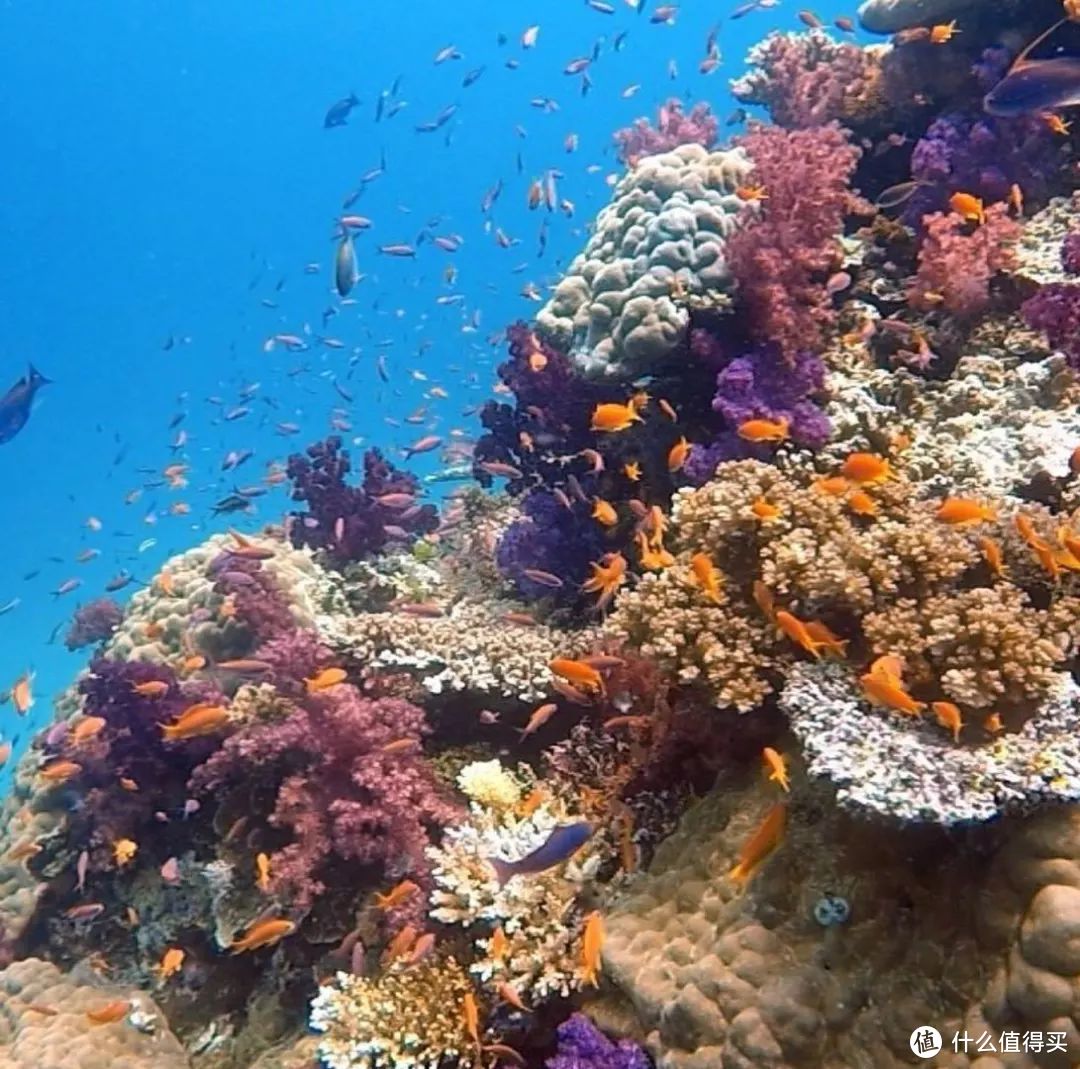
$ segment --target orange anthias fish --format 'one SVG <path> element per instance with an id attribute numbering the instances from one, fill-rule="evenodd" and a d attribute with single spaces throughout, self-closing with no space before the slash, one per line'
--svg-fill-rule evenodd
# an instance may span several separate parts
<path id="1" fill-rule="evenodd" d="M 985 222 L 985 208 L 982 200 L 969 193 L 963 192 L 955 192 L 949 199 L 949 206 L 952 211 L 962 217 L 965 221 L 974 222 L 981 224 Z"/>
<path id="2" fill-rule="evenodd" d="M 270 886 L 270 874 L 271 866 L 269 856 L 264 852 L 259 852 L 256 856 L 255 862 L 256 876 L 256 886 L 263 894 L 268 893 Z"/>
<path id="3" fill-rule="evenodd" d="M 33 673 L 27 672 L 14 683 L 10 691 L 10 699 L 18 715 L 22 716 L 27 714 L 34 704 L 32 691 Z"/>
<path id="4" fill-rule="evenodd" d="M 107 723 L 105 718 L 94 716 L 83 716 L 72 729 L 69 736 L 69 740 L 73 746 L 78 746 L 92 739 L 104 729 Z"/>
<path id="5" fill-rule="evenodd" d="M 165 951 L 159 963 L 155 968 L 160 980 L 164 981 L 179 972 L 183 965 L 186 956 L 184 949 L 177 947 L 171 947 Z"/>
<path id="6" fill-rule="evenodd" d="M 236 954 L 276 945 L 280 941 L 293 933 L 296 929 L 296 924 L 291 920 L 280 918 L 266 920 L 256 924 L 241 937 L 237 938 L 230 946 L 231 954 Z"/>
<path id="7" fill-rule="evenodd" d="M 482 1053 L 479 1029 L 479 1010 L 475 997 L 471 992 L 467 992 L 464 997 L 462 1007 L 462 1014 L 466 1032 L 475 1045 L 478 1060 L 482 1062 Z"/>
<path id="8" fill-rule="evenodd" d="M 82 766 L 78 763 L 66 760 L 57 760 L 43 767 L 38 774 L 39 778 L 51 784 L 61 784 L 82 772 Z"/>
<path id="9" fill-rule="evenodd" d="M 874 516 L 878 513 L 877 503 L 863 490 L 857 489 L 848 494 L 846 501 L 848 506 L 856 515 L 867 516 Z"/>
<path id="10" fill-rule="evenodd" d="M 642 422 L 642 418 L 636 406 L 632 404 L 605 403 L 597 405 L 592 414 L 590 428 L 595 431 L 606 432 L 616 432 L 628 429 L 634 422 Z"/>
<path id="11" fill-rule="evenodd" d="M 604 692 L 604 684 L 603 679 L 599 671 L 581 660 L 566 658 L 557 658 L 548 663 L 550 670 L 556 675 L 566 680 L 576 687 L 580 687 L 592 691 Z"/>
<path id="12" fill-rule="evenodd" d="M 997 518 L 997 513 L 993 508 L 973 499 L 957 498 L 945 498 L 941 503 L 935 514 L 939 521 L 955 526 L 970 525 L 985 522 L 994 522 Z"/>
<path id="13" fill-rule="evenodd" d="M 403 903 L 419 890 L 418 884 L 410 880 L 403 880 L 385 894 L 375 893 L 376 908 L 384 912 L 388 911 Z"/>
<path id="14" fill-rule="evenodd" d="M 150 680 L 139 683 L 132 684 L 132 692 L 142 697 L 155 698 L 163 696 L 169 689 L 169 683 L 159 680 Z"/>
<path id="15" fill-rule="evenodd" d="M 591 518 L 595 519 L 602 525 L 608 527 L 616 525 L 618 521 L 618 515 L 611 503 L 601 498 L 594 499 L 594 506 L 591 514 Z"/>
<path id="16" fill-rule="evenodd" d="M 86 1017 L 91 1023 L 100 1025 L 114 1023 L 125 1017 L 131 1010 L 131 1003 L 127 1000 L 117 1000 L 94 1010 L 86 1011 Z"/>
<path id="17" fill-rule="evenodd" d="M 229 723 L 229 711 L 223 706 L 199 703 L 188 708 L 171 724 L 161 724 L 164 739 L 168 741 L 178 741 L 216 734 Z"/>
<path id="18" fill-rule="evenodd" d="M 723 579 L 721 573 L 717 570 L 708 554 L 704 552 L 698 552 L 691 557 L 691 583 L 703 592 L 706 598 L 718 605 L 721 603 L 721 590 Z"/>
<path id="19" fill-rule="evenodd" d="M 730 878 L 741 884 L 745 884 L 763 863 L 783 841 L 786 822 L 786 807 L 784 803 L 777 803 L 769 811 L 763 820 L 743 844 L 740 850 L 738 862 L 729 873 Z"/>
<path id="20" fill-rule="evenodd" d="M 133 860 L 138 851 L 138 844 L 133 840 L 126 838 L 117 839 L 113 844 L 113 854 L 114 860 L 119 868 L 123 868 Z"/>
<path id="21" fill-rule="evenodd" d="M 582 941 L 582 955 L 581 974 L 582 982 L 598 988 L 601 963 L 601 955 L 605 934 L 602 917 L 599 911 L 593 911 L 585 917 Z"/>
<path id="22" fill-rule="evenodd" d="M 320 671 L 313 677 L 306 679 L 305 683 L 308 693 L 316 693 L 344 682 L 347 677 L 347 672 L 339 667 L 328 667 Z"/>
<path id="23" fill-rule="evenodd" d="M 945 701 L 935 701 L 931 703 L 931 708 L 939 724 L 952 732 L 955 744 L 959 742 L 959 736 L 963 726 L 963 722 L 959 708 L 955 704 Z"/>
<path id="24" fill-rule="evenodd" d="M 758 419 L 746 420 L 737 427 L 737 435 L 744 440 L 756 443 L 781 443 L 787 440 L 790 422 L 786 417 L 782 417 L 778 420 Z"/>
<path id="25" fill-rule="evenodd" d="M 591 562 L 592 576 L 581 586 L 582 592 L 598 594 L 598 599 L 596 605 L 597 609 L 604 609 L 609 604 L 618 590 L 626 580 L 627 562 L 620 552 L 604 554 L 600 562 Z"/>
<path id="26" fill-rule="evenodd" d="M 777 751 L 770 747 L 765 747 L 762 752 L 762 757 L 766 767 L 769 771 L 768 781 L 777 783 L 785 793 L 790 791 L 789 779 L 786 759 Z"/>
<path id="27" fill-rule="evenodd" d="M 792 614 L 783 610 L 775 612 L 775 622 L 780 631 L 807 652 L 811 653 L 816 658 L 820 658 L 822 643 L 814 638 L 807 629 L 807 625 Z"/>
<path id="28" fill-rule="evenodd" d="M 519 731 L 522 739 L 536 732 L 557 712 L 559 706 L 555 703 L 544 703 L 533 710 L 526 725 Z"/>
<path id="29" fill-rule="evenodd" d="M 670 448 L 667 459 L 667 464 L 669 472 L 674 473 L 682 469 L 691 451 L 691 446 L 685 437 L 682 437 Z"/>
<path id="30" fill-rule="evenodd" d="M 764 522 L 769 522 L 779 517 L 781 513 L 780 507 L 767 501 L 763 498 L 758 498 L 751 504 L 750 509 L 756 518 Z"/>
<path id="31" fill-rule="evenodd" d="M 937 24 L 933 25 L 930 30 L 929 39 L 932 44 L 944 44 L 951 40 L 953 36 L 960 32 L 957 27 L 957 20 L 951 20 L 950 22 Z"/>
<path id="32" fill-rule="evenodd" d="M 864 694 L 872 703 L 911 716 L 919 716 L 926 707 L 926 703 L 916 700 L 903 688 L 902 683 L 898 678 L 884 673 L 871 671 L 860 677 L 860 684 Z"/>
<path id="33" fill-rule="evenodd" d="M 984 536 L 979 538 L 978 543 L 981 552 L 989 568 L 995 576 L 1002 577 L 1006 576 L 1006 569 L 1001 548 L 998 542 L 991 538 Z"/>
<path id="34" fill-rule="evenodd" d="M 888 460 L 875 454 L 858 452 L 848 455 L 840 469 L 840 475 L 851 482 L 863 485 L 881 483 L 887 481 L 892 475 L 891 468 Z"/>
<path id="35" fill-rule="evenodd" d="M 807 621 L 804 625 L 806 632 L 819 648 L 842 658 L 846 655 L 847 640 L 840 639 L 827 625 L 820 621 Z"/>

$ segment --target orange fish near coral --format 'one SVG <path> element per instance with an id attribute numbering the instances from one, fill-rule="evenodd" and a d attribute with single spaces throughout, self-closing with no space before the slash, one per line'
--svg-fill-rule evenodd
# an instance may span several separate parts
<path id="1" fill-rule="evenodd" d="M 784 803 L 777 803 L 769 811 L 763 820 L 743 844 L 740 850 L 738 862 L 729 873 L 730 878 L 741 884 L 745 884 L 763 863 L 777 848 L 783 840 L 786 823 L 786 807 Z"/>
<path id="2" fill-rule="evenodd" d="M 172 724 L 160 724 L 165 741 L 179 741 L 216 734 L 227 725 L 229 718 L 228 710 L 222 706 L 202 703 L 188 707 Z"/>
<path id="3" fill-rule="evenodd" d="M 599 562 L 591 562 L 592 576 L 581 585 L 582 592 L 598 594 L 596 606 L 600 610 L 607 606 L 626 579 L 627 563 L 621 553 L 613 552 L 604 555 Z"/>
<path id="4" fill-rule="evenodd" d="M 769 522 L 779 517 L 781 513 L 781 509 L 777 506 L 767 501 L 763 498 L 758 498 L 751 504 L 750 508 L 755 517 L 764 522 Z"/>
<path id="5" fill-rule="evenodd" d="M 171 947 L 165 951 L 159 963 L 155 968 L 160 980 L 164 982 L 181 970 L 186 956 L 184 949 L 177 947 Z"/>
<path id="6" fill-rule="evenodd" d="M 86 1011 L 86 1017 L 91 1023 L 100 1025 L 114 1023 L 126 1017 L 132 1008 L 129 1000 L 117 1000 L 94 1010 Z"/>
<path id="7" fill-rule="evenodd" d="M 667 459 L 667 464 L 669 472 L 674 473 L 682 469 L 690 453 L 691 448 L 690 444 L 685 437 L 682 437 L 670 448 Z"/>
<path id="8" fill-rule="evenodd" d="M 384 912 L 388 911 L 400 905 L 419 891 L 418 885 L 410 880 L 403 880 L 385 894 L 375 893 L 376 908 Z"/>
<path id="9" fill-rule="evenodd" d="M 347 672 L 339 667 L 328 667 L 320 671 L 314 676 L 305 680 L 306 690 L 310 693 L 316 693 L 344 682 L 347 677 Z"/>
<path id="10" fill-rule="evenodd" d="M 973 499 L 957 498 L 946 498 L 941 503 L 935 514 L 939 521 L 955 526 L 969 525 L 995 521 L 997 517 L 996 511 L 991 507 Z"/>
<path id="11" fill-rule="evenodd" d="M 868 672 L 859 678 L 864 695 L 874 704 L 911 716 L 919 716 L 926 707 L 926 703 L 915 700 L 902 686 L 899 680 L 881 673 Z"/>
<path id="12" fill-rule="evenodd" d="M 931 44 L 944 44 L 951 40 L 953 36 L 960 32 L 957 28 L 957 24 L 956 20 L 951 20 L 950 22 L 937 24 L 933 25 L 930 30 L 929 39 Z"/>
<path id="13" fill-rule="evenodd" d="M 139 683 L 132 684 L 132 692 L 141 697 L 156 698 L 162 697 L 169 689 L 169 683 L 159 680 L 150 680 Z"/>
<path id="14" fill-rule="evenodd" d="M 576 687 L 580 687 L 586 690 L 604 692 L 603 678 L 597 670 L 583 661 L 567 658 L 556 658 L 549 662 L 549 669 L 556 675 L 566 680 Z"/>
<path id="15" fill-rule="evenodd" d="M 839 638 L 827 625 L 820 621 L 807 621 L 804 625 L 806 632 L 819 648 L 840 657 L 844 657 L 846 653 L 847 641 Z"/>
<path id="16" fill-rule="evenodd" d="M 521 729 L 520 734 L 522 739 L 534 733 L 548 721 L 558 709 L 557 703 L 546 703 L 537 707 L 532 713 L 525 727 Z"/>
<path id="17" fill-rule="evenodd" d="M 811 653 L 816 658 L 820 658 L 821 643 L 813 638 L 807 629 L 807 625 L 792 614 L 781 609 L 775 613 L 775 622 L 780 631 L 807 652 Z"/>
<path id="18" fill-rule="evenodd" d="M 62 784 L 82 772 L 82 766 L 75 762 L 67 760 L 57 760 L 43 767 L 38 774 L 39 778 L 50 784 Z"/>
<path id="19" fill-rule="evenodd" d="M 781 443 L 787 440 L 790 422 L 786 417 L 782 417 L 778 420 L 758 419 L 746 420 L 739 425 L 737 429 L 738 436 L 747 441 L 757 443 Z"/>
<path id="20" fill-rule="evenodd" d="M 78 746 L 93 738 L 103 730 L 107 723 L 103 717 L 85 716 L 72 728 L 69 738 L 72 746 Z"/>
<path id="21" fill-rule="evenodd" d="M 1006 573 L 1001 547 L 994 539 L 984 536 L 979 538 L 978 544 L 983 557 L 994 576 L 1004 577 Z"/>
<path id="22" fill-rule="evenodd" d="M 931 703 L 931 708 L 939 725 L 951 731 L 955 743 L 959 743 L 959 736 L 963 726 L 963 722 L 959 708 L 955 704 L 945 701 L 936 701 Z"/>
<path id="23" fill-rule="evenodd" d="M 608 527 L 614 526 L 618 521 L 618 515 L 614 507 L 607 501 L 597 497 L 594 501 L 594 506 L 591 514 L 591 518 L 595 519 L 602 525 Z"/>
<path id="24" fill-rule="evenodd" d="M 482 1062 L 481 1041 L 479 1031 L 479 1010 L 475 997 L 471 992 L 467 992 L 464 997 L 462 1007 L 462 1014 L 466 1032 L 477 1048 L 477 1059 Z"/>
<path id="25" fill-rule="evenodd" d="M 256 876 L 256 886 L 263 894 L 268 893 L 270 886 L 270 870 L 271 868 L 269 856 L 264 852 L 259 852 L 256 856 L 255 862 Z"/>
<path id="26" fill-rule="evenodd" d="M 237 938 L 230 946 L 231 954 L 236 954 L 276 945 L 280 941 L 293 933 L 296 929 L 296 924 L 291 920 L 280 918 L 266 920 L 256 924 L 241 937 Z"/>
<path id="27" fill-rule="evenodd" d="M 708 554 L 704 552 L 697 552 L 691 558 L 691 583 L 703 592 L 706 598 L 719 606 L 721 599 L 722 575 L 716 568 Z"/>
<path id="28" fill-rule="evenodd" d="M 851 511 L 857 515 L 866 516 L 874 516 L 878 513 L 877 504 L 866 492 L 860 489 L 855 489 L 847 497 L 847 504 Z"/>
<path id="29" fill-rule="evenodd" d="M 969 193 L 963 192 L 955 192 L 949 199 L 949 206 L 952 211 L 959 215 L 966 221 L 982 224 L 986 220 L 984 203 L 981 199 Z"/>
<path id="30" fill-rule="evenodd" d="M 582 982 L 594 987 L 599 987 L 600 957 L 605 935 L 603 921 L 599 911 L 593 911 L 585 917 L 582 941 L 582 955 L 581 974 Z"/>
<path id="31" fill-rule="evenodd" d="M 786 759 L 777 751 L 770 747 L 765 747 L 762 752 L 762 757 L 766 767 L 769 771 L 768 782 L 776 782 L 785 793 L 790 791 L 788 772 Z"/>
<path id="32" fill-rule="evenodd" d="M 605 403 L 597 405 L 592 414 L 590 427 L 593 431 L 606 432 L 616 432 L 628 429 L 634 422 L 642 422 L 642 418 L 634 404 Z"/>
<path id="33" fill-rule="evenodd" d="M 860 452 L 856 452 L 849 455 L 841 466 L 840 475 L 851 482 L 857 483 L 861 485 L 882 483 L 891 478 L 892 473 L 888 460 L 875 454 Z"/>
<path id="34" fill-rule="evenodd" d="M 32 691 L 33 673 L 27 672 L 14 683 L 10 691 L 9 697 L 17 714 L 24 717 L 34 705 L 34 701 Z"/>

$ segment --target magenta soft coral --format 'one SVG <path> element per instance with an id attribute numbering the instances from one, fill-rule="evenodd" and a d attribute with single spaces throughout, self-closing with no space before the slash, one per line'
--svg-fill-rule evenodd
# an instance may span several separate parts
<path id="1" fill-rule="evenodd" d="M 985 219 L 980 223 L 969 222 L 956 212 L 937 212 L 923 217 L 924 235 L 920 249 L 916 276 L 908 292 L 908 302 L 915 309 L 926 312 L 941 308 L 958 317 L 968 318 L 981 314 L 990 305 L 990 284 L 994 275 L 1011 267 L 1015 260 L 1013 247 L 1021 228 L 1009 215 L 1005 203 L 996 203 L 985 210 Z"/>
<path id="2" fill-rule="evenodd" d="M 267 645 L 260 654 L 274 665 L 274 676 L 280 690 L 288 677 L 295 702 L 294 710 L 281 720 L 255 724 L 234 734 L 192 777 L 191 790 L 202 793 L 242 788 L 272 799 L 267 816 L 266 842 L 285 840 L 270 856 L 275 892 L 295 910 L 306 911 L 329 889 L 354 885 L 373 874 L 364 870 L 380 865 L 376 879 L 391 880 L 406 875 L 422 883 L 426 881 L 429 830 L 460 818 L 459 810 L 443 797 L 421 750 L 421 738 L 428 731 L 423 710 L 401 699 L 369 700 L 347 682 L 311 695 L 298 683 L 302 675 L 313 675 L 324 658 L 313 635 L 299 632 L 291 645 L 282 637 Z"/>
<path id="3" fill-rule="evenodd" d="M 707 103 L 697 103 L 689 113 L 684 112 L 682 103 L 676 98 L 672 98 L 660 107 L 656 127 L 652 126 L 646 118 L 639 118 L 630 126 L 619 130 L 614 134 L 619 160 L 633 165 L 643 156 L 666 152 L 682 144 L 697 143 L 709 149 L 715 143 L 718 133 L 718 122 Z"/>
<path id="4" fill-rule="evenodd" d="M 797 352 L 821 349 L 824 330 L 835 321 L 832 298 L 825 284 L 840 260 L 837 242 L 851 198 L 848 183 L 861 153 L 838 124 L 829 124 L 808 130 L 788 131 L 772 126 L 755 126 L 740 142 L 754 163 L 753 183 L 764 188 L 767 199 L 760 203 L 760 218 L 730 237 L 726 250 L 750 333 L 756 341 L 777 343 L 789 361 Z"/>

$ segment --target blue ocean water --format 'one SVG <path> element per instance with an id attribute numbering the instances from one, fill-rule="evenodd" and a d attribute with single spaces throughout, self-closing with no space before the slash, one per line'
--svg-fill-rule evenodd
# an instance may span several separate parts
<path id="1" fill-rule="evenodd" d="M 612 15 L 577 2 L 363 4 L 337 1 L 300 4 L 59 0 L 47 5 L 11 0 L 0 6 L 0 309 L 0 388 L 16 380 L 30 361 L 51 379 L 23 433 L 0 449 L 7 504 L 0 570 L 0 605 L 19 602 L 0 617 L 0 690 L 33 669 L 37 702 L 27 725 L 7 709 L 0 734 L 8 740 L 48 721 L 51 696 L 69 682 L 86 655 L 65 652 L 62 639 L 73 610 L 125 570 L 135 577 L 123 599 L 170 556 L 226 524 L 208 510 L 232 486 L 258 483 L 269 464 L 328 432 L 333 410 L 344 409 L 353 427 L 345 439 L 384 446 L 393 456 L 422 434 L 477 430 L 468 412 L 489 395 L 501 348 L 491 340 L 507 323 L 536 311 L 521 289 L 552 284 L 585 240 L 585 226 L 608 197 L 607 177 L 616 172 L 611 133 L 672 97 L 708 101 L 722 120 L 735 108 L 726 81 L 741 71 L 746 48 L 772 28 L 800 29 L 794 8 L 783 5 L 734 21 L 715 4 L 686 0 L 668 26 L 618 0 Z M 386 166 L 348 209 L 373 221 L 356 243 L 361 280 L 346 306 L 332 294 L 333 229 L 346 198 L 383 159 Z M 528 184 L 552 167 L 560 171 L 559 194 L 575 204 L 574 217 L 527 209 Z M 465 244 L 452 255 L 425 241 L 413 259 L 377 254 L 379 244 L 415 243 L 422 232 L 461 235 Z M 247 529 L 280 519 L 288 498 L 278 487 L 236 524 Z M 484 228 L 480 199 L 501 180 L 504 187 L 490 218 L 518 244 L 504 250 Z M 326 108 L 354 91 L 361 100 L 343 128 L 323 129 Z M 711 26 L 718 25 L 723 64 L 709 77 L 697 70 Z M 589 95 L 562 68 L 598 47 Z M 263 351 L 268 336 L 297 333 L 311 344 L 304 352 Z M 374 120 L 379 94 L 396 83 L 403 107 L 392 119 Z M 161 485 L 164 466 L 187 462 L 189 486 L 175 492 Z M 451 104 L 458 110 L 435 134 L 414 130 Z M 230 449 L 254 452 L 235 473 L 220 470 Z M 411 462 L 420 474 L 437 470 L 440 457 L 430 453 Z M 539 25 L 536 47 L 523 50 L 520 35 Z M 825 20 L 853 11 L 837 5 L 815 10 Z M 301 428 L 288 440 L 274 430 L 284 420 Z M 389 383 L 376 373 L 377 354 L 385 353 Z M 50 593 L 74 577 L 81 585 L 63 596 Z M 239 405 L 251 412 L 229 422 L 222 414 Z M 546 252 L 538 256 L 540 225 L 548 227 Z M 421 425 L 400 422 L 419 409 L 427 416 Z M 81 565 L 75 557 L 86 548 L 101 554 Z M 433 62 L 448 45 L 462 57 Z M 169 514 L 177 500 L 191 506 L 188 515 Z M 580 138 L 576 153 L 563 147 L 572 132 Z M 327 348 L 319 337 L 339 338 L 345 348 Z M 188 436 L 184 448 L 170 449 L 179 430 Z M 434 384 L 450 396 L 424 398 Z"/>

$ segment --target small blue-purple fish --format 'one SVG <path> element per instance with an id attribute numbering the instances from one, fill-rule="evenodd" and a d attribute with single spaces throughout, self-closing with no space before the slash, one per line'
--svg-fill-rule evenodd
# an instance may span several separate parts
<path id="1" fill-rule="evenodd" d="M 1063 54 L 1044 59 L 1028 59 L 1030 52 L 1070 20 L 1066 18 L 1055 23 L 1037 37 L 1021 52 L 1005 75 L 984 98 L 984 110 L 991 115 L 1007 118 L 1047 112 L 1080 104 L 1080 56 Z"/>
<path id="2" fill-rule="evenodd" d="M 538 874 L 566 861 L 592 836 L 593 829 L 591 824 L 583 821 L 556 827 L 542 845 L 522 859 L 512 863 L 500 858 L 488 858 L 501 886 L 514 876 Z"/>

